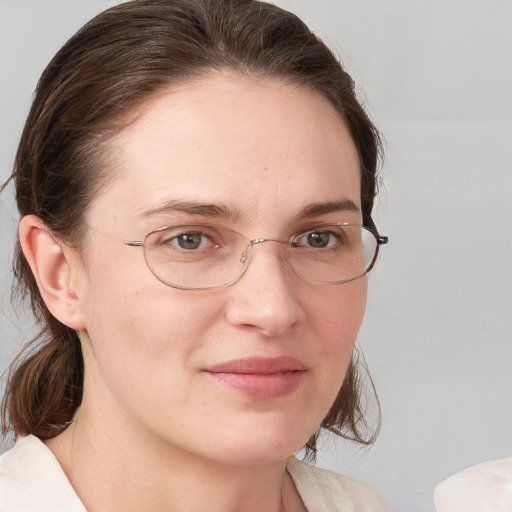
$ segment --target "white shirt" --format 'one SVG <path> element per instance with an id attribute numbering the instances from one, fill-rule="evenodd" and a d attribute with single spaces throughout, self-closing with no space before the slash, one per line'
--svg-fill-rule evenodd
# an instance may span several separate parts
<path id="1" fill-rule="evenodd" d="M 471 467 L 453 475 L 442 482 L 436 487 L 434 498 L 437 512 L 512 512 L 512 457 L 503 459 L 485 462 Z"/>
<path id="2" fill-rule="evenodd" d="M 88 512 L 76 493 L 54 455 L 41 440 L 34 436 L 29 436 L 18 439 L 14 447 L 0 457 L 0 512 Z M 306 507 L 309 512 L 388 512 L 387 508 L 376 494 L 358 481 L 326 470 L 314 467 L 291 457 L 288 461 L 287 468 Z"/>

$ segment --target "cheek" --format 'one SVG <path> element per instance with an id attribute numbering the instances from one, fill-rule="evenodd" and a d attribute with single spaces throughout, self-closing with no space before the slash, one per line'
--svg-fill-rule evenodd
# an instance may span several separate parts
<path id="1" fill-rule="evenodd" d="M 91 311 L 91 326 L 88 330 L 91 350 L 85 352 L 90 373 L 89 382 L 94 381 L 94 387 L 102 386 L 102 391 L 114 396 L 122 409 L 144 423 L 143 417 L 153 418 L 155 409 L 168 412 L 162 413 L 167 418 L 169 411 L 185 409 L 194 396 L 199 396 L 194 387 L 195 382 L 192 378 L 198 354 L 202 353 L 211 335 L 211 330 L 219 313 L 219 301 L 208 295 L 191 295 L 153 283 L 145 289 L 106 293 L 103 287 L 95 290 L 97 299 Z"/>
<path id="2" fill-rule="evenodd" d="M 88 269 L 87 285 L 82 301 L 86 324 L 95 363 L 108 380 L 119 374 L 126 373 L 136 379 L 146 379 L 160 370 L 166 373 L 186 364 L 193 351 L 201 346 L 221 307 L 213 294 L 196 294 L 171 288 L 159 283 L 150 272 L 144 272 L 145 264 L 135 258 L 128 262 L 119 257 L 101 259 L 98 253 Z"/>
<path id="3" fill-rule="evenodd" d="M 312 297 L 307 306 L 312 326 L 318 334 L 318 339 L 326 341 L 327 345 L 334 344 L 330 348 L 349 346 L 353 346 L 365 312 L 367 289 L 367 281 L 365 276 L 352 282 L 340 285 L 325 286 L 317 296 Z"/>
<path id="4" fill-rule="evenodd" d="M 353 349 L 365 311 L 367 286 L 366 278 L 364 277 L 353 282 L 337 286 L 329 287 L 322 296 L 311 303 L 311 327 L 316 334 L 317 346 L 317 355 L 321 361 L 321 365 L 325 370 L 325 377 L 329 382 L 325 385 L 331 388 L 333 400 L 344 380 L 346 371 L 351 360 Z"/>
<path id="5" fill-rule="evenodd" d="M 93 293 L 95 298 L 92 308 L 89 308 L 88 317 L 89 334 L 93 342 L 105 344 L 112 349 L 121 349 L 125 356 L 142 353 L 145 358 L 158 358 L 169 351 L 185 353 L 200 345 L 204 334 L 219 314 L 219 301 L 207 296 L 193 296 L 189 293 L 153 284 L 145 289 L 134 290 L 118 289 L 105 290 L 103 284 L 101 290 L 96 289 Z"/>

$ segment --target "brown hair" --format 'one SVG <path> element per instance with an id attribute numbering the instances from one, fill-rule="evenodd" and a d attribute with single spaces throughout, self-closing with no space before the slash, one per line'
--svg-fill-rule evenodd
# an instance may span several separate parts
<path id="1" fill-rule="evenodd" d="M 294 15 L 270 4 L 251 0 L 138 0 L 121 4 L 98 15 L 74 35 L 55 56 L 41 76 L 16 156 L 14 170 L 8 181 L 14 180 L 20 215 L 37 214 L 56 237 L 78 247 L 84 227 L 82 221 L 89 204 L 110 176 L 100 171 L 106 142 L 123 127 L 120 120 L 165 87 L 192 79 L 211 70 L 233 70 L 254 76 L 279 79 L 318 91 L 328 98 L 343 118 L 359 151 L 361 166 L 361 194 L 363 217 L 369 220 L 376 191 L 376 172 L 380 146 L 378 133 L 356 98 L 353 81 L 327 47 Z M 11 430 L 17 435 L 33 434 L 41 438 L 51 438 L 63 431 L 72 419 L 81 402 L 83 381 L 83 360 L 77 333 L 52 317 L 42 298 L 31 271 L 18 243 L 14 262 L 15 290 L 21 299 L 28 298 L 40 332 L 11 366 L 2 408 L 3 432 Z M 359 442 L 367 443 L 364 437 L 367 425 L 364 419 L 355 360 L 353 360 L 338 396 L 322 426 Z M 305 447 L 310 454 L 316 451 L 317 432 Z"/>

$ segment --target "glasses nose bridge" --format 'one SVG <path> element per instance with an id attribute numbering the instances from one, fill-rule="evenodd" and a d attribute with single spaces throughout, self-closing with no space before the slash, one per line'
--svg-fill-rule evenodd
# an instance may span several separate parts
<path id="1" fill-rule="evenodd" d="M 261 238 L 257 238 L 249 239 L 247 247 L 243 250 L 241 255 L 240 262 L 245 263 L 252 253 L 252 250 L 255 245 L 261 244 L 267 242 L 275 242 L 283 244 L 289 245 L 288 241 L 276 239 L 268 238 Z M 248 266 L 250 262 L 250 258 L 247 264 Z"/>

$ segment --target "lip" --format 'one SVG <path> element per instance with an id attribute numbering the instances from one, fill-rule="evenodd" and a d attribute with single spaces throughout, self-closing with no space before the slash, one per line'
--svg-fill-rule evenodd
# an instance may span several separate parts
<path id="1" fill-rule="evenodd" d="M 306 373 L 306 366 L 298 359 L 288 356 L 274 358 L 252 357 L 233 360 L 215 365 L 203 370 L 210 375 L 220 383 L 229 387 L 253 399 L 260 400 L 266 400 L 286 395 L 293 392 L 298 388 Z"/>

